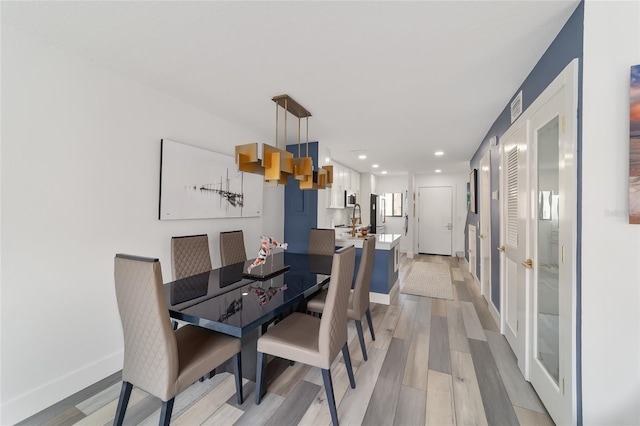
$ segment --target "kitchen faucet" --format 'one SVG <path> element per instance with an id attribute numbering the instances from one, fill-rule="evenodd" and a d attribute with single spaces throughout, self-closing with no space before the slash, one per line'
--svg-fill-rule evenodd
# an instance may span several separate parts
<path id="1" fill-rule="evenodd" d="M 352 229 L 351 233 L 352 237 L 355 237 L 356 233 L 355 229 L 356 225 L 356 218 L 359 222 L 359 224 L 362 224 L 361 215 L 361 207 L 357 202 L 354 206 L 353 210 L 352 221 Z M 357 219 L 355 216 L 356 212 L 356 208 L 358 208 L 359 212 L 359 216 Z"/>

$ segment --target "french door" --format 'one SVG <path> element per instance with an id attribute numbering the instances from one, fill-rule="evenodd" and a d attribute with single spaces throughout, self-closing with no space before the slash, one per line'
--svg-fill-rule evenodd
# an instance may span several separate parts
<path id="1" fill-rule="evenodd" d="M 531 174 L 531 219 L 533 264 L 532 309 L 531 324 L 532 328 L 530 380 L 556 424 L 575 424 L 576 405 L 575 400 L 575 332 L 576 282 L 575 278 L 576 222 L 576 103 L 576 70 L 565 70 L 547 90 L 549 96 L 532 114 L 530 120 L 530 144 L 532 161 Z"/>

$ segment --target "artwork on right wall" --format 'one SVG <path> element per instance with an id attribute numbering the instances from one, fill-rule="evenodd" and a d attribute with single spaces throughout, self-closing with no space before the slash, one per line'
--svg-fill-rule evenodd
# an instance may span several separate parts
<path id="1" fill-rule="evenodd" d="M 631 66 L 630 77 L 630 129 L 629 152 L 629 224 L 640 224 L 640 65 Z"/>
<path id="2" fill-rule="evenodd" d="M 472 169 L 470 175 L 469 188 L 468 201 L 469 207 L 469 211 L 474 214 L 477 214 L 476 189 L 477 191 L 477 169 Z"/>

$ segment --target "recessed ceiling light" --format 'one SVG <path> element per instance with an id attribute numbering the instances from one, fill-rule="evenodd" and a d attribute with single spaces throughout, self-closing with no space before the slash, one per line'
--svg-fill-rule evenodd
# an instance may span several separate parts
<path id="1" fill-rule="evenodd" d="M 373 163 L 372 168 L 377 168 L 380 166 L 378 164 L 374 164 Z"/>
<path id="2" fill-rule="evenodd" d="M 435 172 L 436 173 L 441 173 L 441 170 L 440 169 L 436 169 Z"/>
<path id="3" fill-rule="evenodd" d="M 384 170 L 380 173 L 385 174 L 387 174 L 387 172 L 388 171 Z"/>
<path id="4" fill-rule="evenodd" d="M 433 154 L 436 156 L 440 156 L 444 155 L 444 152 L 442 151 L 437 151 Z"/>
<path id="5" fill-rule="evenodd" d="M 360 159 L 365 159 L 367 158 L 366 154 L 361 154 L 357 157 Z"/>

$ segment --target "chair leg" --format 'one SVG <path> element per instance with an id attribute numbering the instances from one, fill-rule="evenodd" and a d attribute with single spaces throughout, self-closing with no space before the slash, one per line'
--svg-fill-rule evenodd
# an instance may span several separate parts
<path id="1" fill-rule="evenodd" d="M 162 404 L 160 417 L 159 426 L 168 426 L 170 423 L 173 407 L 175 398 L 173 398 L 168 401 L 163 401 Z"/>
<path id="2" fill-rule="evenodd" d="M 337 412 L 334 395 L 331 376 L 330 369 L 321 369 L 325 388 L 331 416 L 332 422 L 334 426 L 338 426 L 339 424 L 337 416 Z"/>
<path id="3" fill-rule="evenodd" d="M 236 388 L 237 398 L 238 405 L 242 405 L 243 401 L 242 373 L 241 360 L 241 353 L 239 352 L 233 356 L 234 371 Z"/>
<path id="4" fill-rule="evenodd" d="M 122 385 L 116 413 L 113 425 L 116 426 L 121 426 L 123 423 L 123 421 L 133 386 L 131 383 L 123 381 Z"/>
<path id="5" fill-rule="evenodd" d="M 264 375 L 266 371 L 266 364 L 267 358 L 265 353 L 259 352 L 257 354 L 256 384 L 255 395 L 255 401 L 256 405 L 260 404 L 262 396 L 266 393 L 263 388 L 264 386 Z"/>
<path id="6" fill-rule="evenodd" d="M 355 388 L 356 387 L 355 380 L 353 372 L 352 365 L 348 348 L 348 343 L 345 343 L 345 344 L 342 349 L 343 356 L 348 374 L 350 382 L 351 388 Z"/>
<path id="7" fill-rule="evenodd" d="M 361 321 L 359 320 L 355 320 L 355 321 L 357 332 L 359 339 L 361 348 L 363 355 L 363 360 L 366 361 L 368 360 L 364 338 L 363 330 Z"/>
<path id="8" fill-rule="evenodd" d="M 371 335 L 373 341 L 374 340 L 375 342 L 375 336 L 372 322 L 371 313 L 369 308 L 367 308 L 366 312 L 365 312 Z"/>

